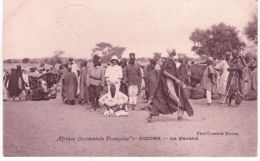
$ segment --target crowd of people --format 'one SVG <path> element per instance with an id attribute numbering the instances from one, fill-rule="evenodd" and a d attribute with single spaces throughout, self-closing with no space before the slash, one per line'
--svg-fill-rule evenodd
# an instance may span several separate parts
<path id="1" fill-rule="evenodd" d="M 57 84 L 60 78 L 61 73 L 57 72 L 59 71 L 59 67 L 47 69 L 34 67 L 22 69 L 21 65 L 17 65 L 17 67 L 16 68 L 12 68 L 9 70 L 5 70 L 4 77 L 3 76 L 4 86 L 3 85 L 4 92 L 3 97 L 4 101 L 6 101 L 12 99 L 13 101 L 20 100 L 39 100 L 37 101 L 44 100 L 48 100 L 52 98 L 56 98 L 57 88 Z"/>
<path id="2" fill-rule="evenodd" d="M 175 58 L 176 54 L 176 50 L 168 50 L 169 57 L 165 58 L 161 57 L 160 53 L 155 53 L 147 66 L 142 66 L 136 62 L 135 53 L 129 53 L 129 59 L 122 58 L 120 61 L 116 55 L 112 55 L 111 62 L 107 64 L 101 63 L 101 55 L 96 53 L 93 57 L 92 62 L 85 61 L 81 63 L 79 68 L 72 58 L 61 67 L 54 67 L 48 71 L 40 71 L 40 72 L 53 73 L 55 69 L 57 74 L 52 77 L 55 81 L 52 81 L 51 85 L 47 85 L 49 81 L 40 76 L 37 77 L 37 81 L 43 92 L 56 95 L 56 90 L 56 84 L 61 80 L 62 87 L 61 91 L 62 99 L 66 104 L 75 105 L 77 102 L 83 105 L 86 104 L 91 104 L 91 112 L 99 111 L 102 106 L 106 109 L 104 113 L 105 116 L 127 116 L 130 110 L 136 110 L 139 96 L 141 96 L 141 90 L 145 91 L 142 97 L 146 100 L 147 106 L 141 108 L 150 111 L 146 121 L 151 122 L 153 117 L 162 114 L 167 114 L 178 113 L 178 120 L 182 120 L 185 111 L 190 117 L 195 113 L 188 99 L 190 91 L 195 91 L 197 97 L 201 91 L 201 96 L 206 98 L 205 106 L 210 106 L 212 103 L 212 99 L 221 99 L 221 104 L 226 104 L 229 106 L 237 106 L 244 100 L 257 100 L 257 64 L 256 57 L 249 57 L 241 56 L 237 50 L 228 52 L 219 60 L 208 57 L 206 62 L 203 62 L 198 65 L 205 66 L 201 79 L 198 83 L 194 83 L 192 79 L 192 70 L 195 66 L 194 62 L 184 58 L 179 60 Z M 28 70 L 22 70 L 20 65 L 15 69 L 11 69 L 11 73 L 6 72 L 4 79 L 4 100 L 8 97 L 14 99 L 17 97 L 21 98 L 21 93 L 32 91 L 33 83 L 32 79 L 28 79 Z M 31 75 L 37 75 L 39 70 L 30 71 Z"/>

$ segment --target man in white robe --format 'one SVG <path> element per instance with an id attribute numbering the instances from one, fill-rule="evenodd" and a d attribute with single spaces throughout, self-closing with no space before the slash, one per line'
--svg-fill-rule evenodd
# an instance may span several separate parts
<path id="1" fill-rule="evenodd" d="M 228 69 L 229 67 L 228 63 L 230 58 L 230 54 L 228 53 L 226 54 L 225 55 L 225 59 L 220 61 L 215 67 L 215 68 L 219 73 L 219 77 L 217 84 L 217 90 L 220 95 L 221 93 L 221 96 L 225 96 L 226 94 L 226 89 L 228 78 L 229 73 Z"/>

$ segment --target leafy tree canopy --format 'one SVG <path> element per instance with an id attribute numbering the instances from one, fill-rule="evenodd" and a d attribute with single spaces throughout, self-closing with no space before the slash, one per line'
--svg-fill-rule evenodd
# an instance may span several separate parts
<path id="1" fill-rule="evenodd" d="M 239 38 L 238 36 L 238 32 L 235 27 L 227 25 L 223 24 L 225 23 L 219 23 L 221 24 L 211 26 L 211 28 L 203 30 L 201 29 L 194 29 L 196 30 L 191 33 L 190 39 L 194 44 L 191 50 L 195 52 L 196 54 L 200 55 L 204 55 L 211 56 L 214 58 L 221 58 L 223 54 L 234 49 L 238 50 L 238 51 L 242 50 L 245 45 Z"/>

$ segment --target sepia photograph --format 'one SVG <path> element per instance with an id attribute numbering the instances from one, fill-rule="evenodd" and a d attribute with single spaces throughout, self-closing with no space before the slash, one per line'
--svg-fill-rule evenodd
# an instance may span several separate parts
<path id="1" fill-rule="evenodd" d="M 258 138 L 257 87 L 258 4 L 258 0 L 90 0 L 3 0 L 3 52 L 2 56 L 3 74 L 2 96 L 3 104 L 3 154 L 4 158 L 17 157 L 210 157 L 257 157 Z"/>

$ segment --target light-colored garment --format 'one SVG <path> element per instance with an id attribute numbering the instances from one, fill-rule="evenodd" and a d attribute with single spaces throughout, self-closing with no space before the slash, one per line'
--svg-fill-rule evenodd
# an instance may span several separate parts
<path id="1" fill-rule="evenodd" d="M 224 95 L 226 94 L 226 87 L 228 79 L 228 77 L 229 73 L 227 69 L 229 68 L 229 66 L 226 60 L 223 60 L 219 62 L 215 67 L 216 69 L 220 70 L 220 74 L 217 82 L 217 90 L 219 94 Z"/>
<path id="2" fill-rule="evenodd" d="M 176 62 L 176 67 L 179 68 L 181 64 L 180 62 L 176 61 L 175 64 Z"/>
<path id="3" fill-rule="evenodd" d="M 170 97 L 179 104 L 177 105 L 180 106 L 180 102 L 179 97 L 178 98 L 176 91 L 175 93 L 175 88 L 173 82 L 170 78 L 167 78 L 167 84 L 169 91 Z"/>
<path id="4" fill-rule="evenodd" d="M 129 104 L 134 105 L 138 104 L 137 103 L 137 98 L 138 90 L 138 86 L 136 85 L 130 85 L 128 89 L 129 100 Z"/>
<path id="5" fill-rule="evenodd" d="M 112 85 L 113 83 L 116 87 L 116 90 L 119 91 L 120 85 L 121 80 L 123 77 L 122 67 L 117 65 L 110 65 L 112 66 L 108 66 L 105 72 L 105 75 L 106 81 L 108 85 L 108 90 L 110 90 L 111 83 Z"/>
<path id="6" fill-rule="evenodd" d="M 89 100 L 88 99 L 88 90 L 86 84 L 87 86 L 87 79 L 88 69 L 87 67 L 83 67 L 81 70 L 80 75 L 79 84 L 80 94 L 80 98 L 85 101 Z"/>
<path id="7" fill-rule="evenodd" d="M 4 80 L 3 93 L 4 91 L 3 96 L 3 100 L 8 100 L 8 85 L 9 83 L 6 75 L 4 76 Z"/>
<path id="8" fill-rule="evenodd" d="M 252 88 L 253 90 L 257 90 L 257 68 L 256 68 L 252 71 L 251 75 L 252 83 Z"/>
<path id="9" fill-rule="evenodd" d="M 129 113 L 123 110 L 121 110 L 114 112 L 114 110 L 110 109 L 109 110 L 105 110 L 104 112 L 104 116 L 118 116 L 116 117 L 128 116 L 129 114 Z"/>
<path id="10" fill-rule="evenodd" d="M 173 100 L 174 99 L 178 104 L 178 109 L 177 108 L 178 116 L 181 117 L 182 117 L 184 113 L 184 112 L 185 111 L 180 108 L 179 107 L 182 106 L 182 105 L 178 96 L 177 97 L 177 92 L 176 94 L 175 89 L 173 82 L 170 78 L 167 78 L 167 84 L 169 91 L 169 93 Z M 180 92 L 179 89 L 177 91 Z M 178 94 L 179 96 L 180 94 L 180 93 Z"/>
<path id="11" fill-rule="evenodd" d="M 129 113 L 123 110 L 118 110 L 120 111 L 115 112 L 115 116 L 120 117 L 124 116 L 128 116 L 129 114 Z"/>
<path id="12" fill-rule="evenodd" d="M 29 77 L 27 73 L 23 73 L 22 75 L 25 85 L 25 89 L 28 90 L 29 90 Z"/>
<path id="13" fill-rule="evenodd" d="M 42 79 L 40 80 L 41 84 L 42 87 L 45 93 L 46 92 L 48 91 L 47 85 L 47 82 Z"/>
<path id="14" fill-rule="evenodd" d="M 123 76 L 121 75 L 123 75 L 121 66 L 115 65 L 110 65 L 112 66 L 108 66 L 106 70 L 105 75 L 106 81 L 110 82 L 111 83 L 116 83 L 121 81 L 119 80 L 121 80 Z"/>
<path id="15" fill-rule="evenodd" d="M 77 64 L 73 61 L 72 67 L 71 71 L 75 73 L 76 75 L 77 77 L 78 75 L 78 71 L 79 69 Z"/>
<path id="16" fill-rule="evenodd" d="M 144 74 L 145 76 L 144 71 L 140 66 L 141 78 L 141 87 L 139 88 L 144 89 L 145 88 L 145 84 L 144 77 L 145 77 Z"/>
<path id="17" fill-rule="evenodd" d="M 109 92 L 104 95 L 99 99 L 99 103 L 102 105 L 105 105 L 109 107 L 118 106 L 119 104 L 119 106 L 127 103 L 128 99 L 128 97 L 126 95 L 119 91 L 116 91 L 114 96 L 113 98 L 110 92 Z"/>
<path id="18" fill-rule="evenodd" d="M 206 90 L 206 95 L 207 103 L 211 104 L 212 103 L 211 94 L 211 90 Z"/>
<path id="19" fill-rule="evenodd" d="M 155 66 L 155 70 L 160 71 L 161 68 L 159 64 L 156 64 Z"/>
<path id="20" fill-rule="evenodd" d="M 103 67 L 102 66 L 98 66 L 94 67 L 95 66 L 90 66 L 88 69 L 87 82 L 87 86 L 92 85 L 97 86 L 102 85 L 100 86 L 104 86 L 104 80 L 105 80 Z"/>
<path id="21" fill-rule="evenodd" d="M 104 111 L 104 116 L 112 116 L 114 115 L 118 117 L 123 116 L 128 116 L 128 112 L 122 110 L 124 104 L 126 104 L 128 100 L 128 97 L 126 95 L 119 91 L 116 91 L 114 96 L 113 98 L 110 92 L 109 92 L 104 95 L 99 99 L 99 103 L 103 106 L 105 105 L 110 108 Z M 119 109 L 118 111 L 114 111 L 115 109 L 113 108 L 117 108 Z"/>
<path id="22" fill-rule="evenodd" d="M 248 63 L 243 69 L 243 74 L 242 89 L 242 93 L 244 97 L 251 89 L 252 84 L 251 75 L 251 70 L 249 68 Z"/>

